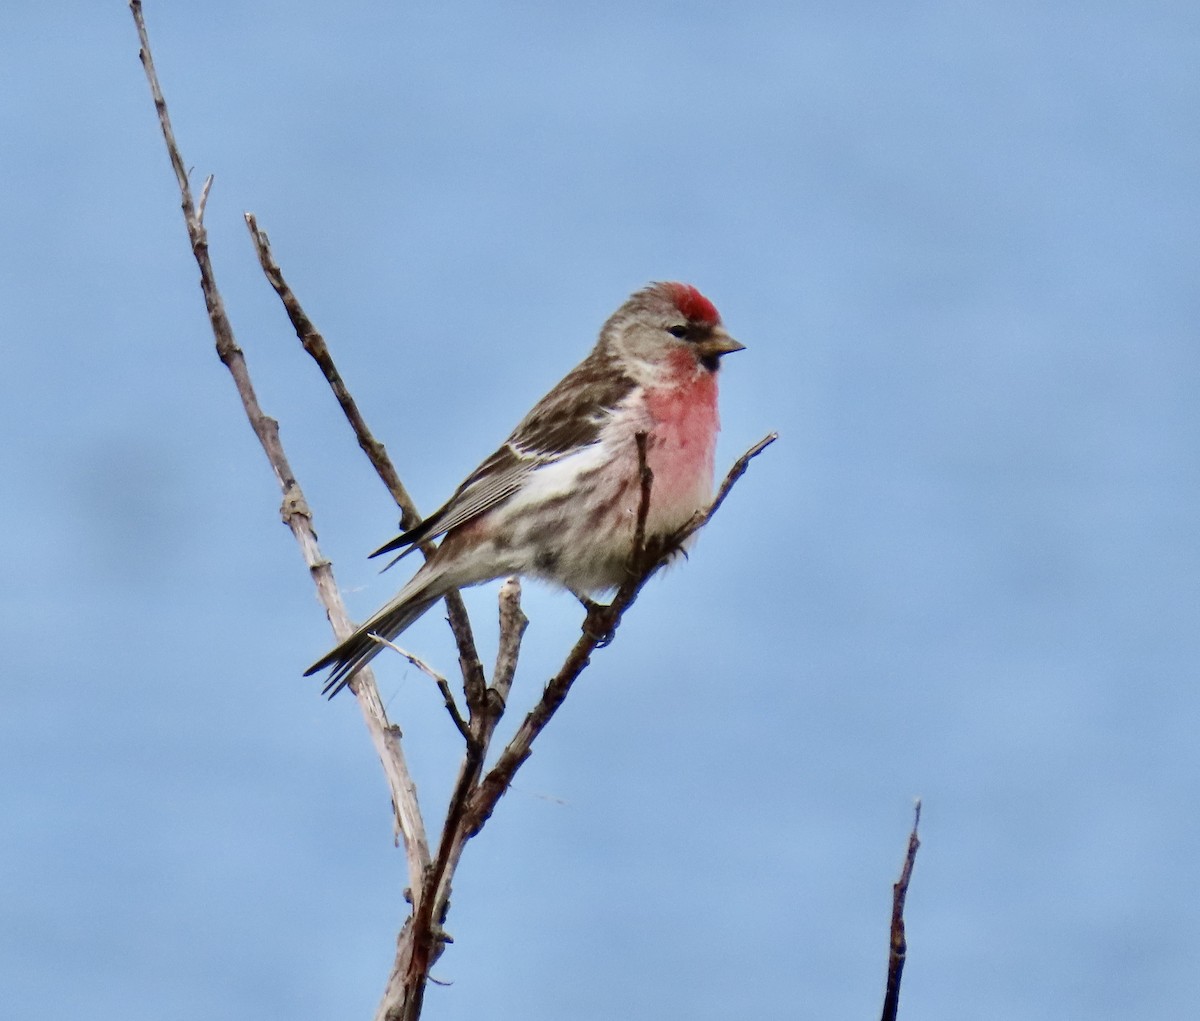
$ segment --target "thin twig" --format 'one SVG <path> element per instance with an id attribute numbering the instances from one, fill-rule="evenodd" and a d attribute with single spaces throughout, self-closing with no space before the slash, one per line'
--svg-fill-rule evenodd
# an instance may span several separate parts
<path id="1" fill-rule="evenodd" d="M 434 681 L 443 697 L 445 706 L 457 728 L 466 741 L 471 741 L 471 733 L 457 706 L 447 680 L 422 659 L 379 635 L 372 633 L 369 637 L 379 644 L 392 650 L 404 658 L 412 665 Z"/>
<path id="2" fill-rule="evenodd" d="M 263 272 L 280 299 L 296 334 L 304 349 L 318 365 L 354 433 L 358 443 L 400 510 L 400 527 L 407 531 L 420 523 L 421 518 L 411 497 L 401 480 L 382 442 L 376 439 L 338 370 L 326 343 L 288 284 L 272 252 L 267 234 L 259 228 L 255 214 L 247 212 L 244 217 Z M 473 713 L 483 696 L 486 684 L 465 605 L 457 591 L 451 591 L 445 597 L 449 622 L 457 645 L 469 711 Z M 427 558 L 435 548 L 432 542 L 422 542 L 418 547 Z"/>
<path id="3" fill-rule="evenodd" d="M 401 511 L 400 527 L 405 531 L 420 523 L 421 518 L 387 453 L 384 444 L 375 438 L 335 364 L 323 337 L 304 310 L 285 278 L 272 252 L 267 233 L 259 228 L 255 214 L 246 211 L 244 217 L 263 272 L 280 299 L 297 336 L 305 350 L 316 362 L 353 430 L 359 444 Z"/>
<path id="4" fill-rule="evenodd" d="M 889 959 L 885 998 L 880 1021 L 896 1021 L 901 981 L 907 950 L 904 914 L 905 903 L 917 851 L 920 845 L 918 834 L 921 812 L 921 800 L 915 802 L 913 824 L 909 839 L 904 863 L 900 877 L 893 889 L 893 902 L 889 946 Z"/>
<path id="5" fill-rule="evenodd" d="M 630 559 L 630 574 L 608 606 L 589 607 L 583 635 L 486 778 L 482 778 L 484 761 L 513 680 L 526 619 L 520 609 L 520 586 L 512 579 L 501 590 L 501 637 L 492 689 L 488 689 L 462 601 L 455 592 L 446 599 L 463 675 L 470 720 L 463 718 L 444 678 L 406 652 L 408 659 L 433 677 L 467 746 L 447 811 L 436 855 L 431 856 L 413 785 L 403 754 L 399 730 L 389 723 L 369 668 L 361 669 L 351 683 L 391 787 L 399 831 L 405 840 L 413 911 L 398 936 L 395 962 L 377 1017 L 413 1021 L 419 1016 L 430 968 L 449 939 L 444 929 L 451 882 L 468 839 L 481 828 L 530 751 L 531 744 L 555 712 L 597 646 L 609 639 L 646 582 L 685 539 L 709 521 L 750 460 L 776 437 L 767 437 L 743 456 L 727 476 L 712 505 L 677 534 L 648 548 L 645 535 L 653 477 L 647 462 L 647 436 L 637 436 L 641 496 Z M 179 186 L 184 216 L 219 355 L 233 377 L 246 412 L 283 490 L 283 516 L 300 546 L 336 635 L 342 639 L 353 631 L 331 569 L 317 545 L 311 513 L 282 448 L 277 423 L 262 411 L 216 285 L 202 219 L 213 178 L 206 179 L 197 209 L 190 190 L 189 175 L 176 143 L 152 60 L 140 0 L 130 2 L 141 45 L 141 54 L 171 163 Z M 414 527 L 420 519 L 383 447 L 368 430 L 321 337 L 287 285 L 252 214 L 245 215 L 263 269 L 281 299 L 302 344 L 322 370 L 363 448 L 401 510 L 402 528 Z"/>
<path id="6" fill-rule="evenodd" d="M 634 435 L 637 452 L 640 497 L 635 526 L 632 550 L 627 568 L 631 578 L 636 578 L 642 570 L 646 549 L 645 535 L 650 503 L 650 497 L 654 476 L 648 462 L 648 433 L 639 432 Z"/>
<path id="7" fill-rule="evenodd" d="M 677 546 L 708 524 L 719 509 L 734 486 L 744 474 L 752 460 L 778 439 L 778 432 L 770 432 L 742 454 L 730 469 L 723 481 L 713 501 L 704 513 L 699 513 L 670 540 Z"/>
<path id="8" fill-rule="evenodd" d="M 698 515 L 662 549 L 656 559 L 642 565 L 640 572 L 629 577 L 608 605 L 591 605 L 581 634 L 558 672 L 547 684 L 539 701 L 528 714 L 493 766 L 472 795 L 467 821 L 470 835 L 477 833 L 484 825 L 520 767 L 530 757 L 532 744 L 559 708 L 575 681 L 588 664 L 595 648 L 610 643 L 624 613 L 633 603 L 645 584 L 670 557 L 678 545 L 709 521 L 753 459 L 778 437 L 771 432 L 740 457 L 727 474 L 713 502 L 705 513 Z M 638 516 L 642 520 L 648 513 L 652 476 L 645 469 L 645 444 L 638 443 L 641 495 Z M 639 556 L 635 532 L 635 544 L 630 560 Z"/>
<path id="9" fill-rule="evenodd" d="M 499 641 L 495 665 L 489 690 L 489 698 L 494 695 L 499 704 L 493 707 L 490 715 L 495 715 L 497 719 L 502 713 L 507 702 L 516 671 L 522 638 L 529 622 L 521 608 L 521 586 L 519 578 L 511 577 L 502 584 L 499 595 Z"/>
<path id="10" fill-rule="evenodd" d="M 198 204 L 196 217 L 198 222 L 203 223 L 208 198 L 215 177 L 211 174 L 206 178 L 202 187 L 200 198 Z"/>
<path id="11" fill-rule="evenodd" d="M 181 195 L 181 205 L 194 258 L 200 270 L 201 284 L 219 357 L 230 372 L 251 425 L 262 446 L 283 493 L 282 516 L 300 546 L 336 637 L 345 638 L 353 631 L 329 563 L 321 553 L 312 524 L 312 514 L 283 449 L 277 422 L 262 411 L 243 354 L 236 342 L 216 281 L 208 250 L 207 234 L 194 205 L 187 170 L 174 136 L 167 107 L 155 69 L 140 0 L 131 0 L 130 6 L 140 41 L 139 56 L 145 71 L 169 157 Z M 410 882 L 415 887 L 423 877 L 430 855 L 415 790 L 402 749 L 399 732 L 389 723 L 371 672 L 360 671 L 352 685 L 390 787 L 398 829 L 405 843 Z"/>

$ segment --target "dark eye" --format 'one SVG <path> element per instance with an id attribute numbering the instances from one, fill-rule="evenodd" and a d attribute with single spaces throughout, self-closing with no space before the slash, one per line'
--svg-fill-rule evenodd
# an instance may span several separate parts
<path id="1" fill-rule="evenodd" d="M 677 325 L 668 328 L 667 332 L 679 339 L 683 339 L 688 336 L 689 330 L 686 325 Z"/>

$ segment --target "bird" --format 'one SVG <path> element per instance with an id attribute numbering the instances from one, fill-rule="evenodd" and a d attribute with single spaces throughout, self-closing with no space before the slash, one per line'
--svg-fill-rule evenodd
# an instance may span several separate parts
<path id="1" fill-rule="evenodd" d="M 618 587 L 626 575 L 642 496 L 638 434 L 645 434 L 645 463 L 654 474 L 645 524 L 646 539 L 671 535 L 708 507 L 713 492 L 715 447 L 718 430 L 718 372 L 723 356 L 745 348 L 726 331 L 715 305 L 691 284 L 657 281 L 633 293 L 604 324 L 593 350 L 532 408 L 498 450 L 480 464 L 438 510 L 370 555 L 397 554 L 387 568 L 423 543 L 442 538 L 435 551 L 398 593 L 352 634 L 307 669 L 305 677 L 333 667 L 322 692 L 331 698 L 384 647 L 374 636 L 391 641 L 451 591 L 515 574 L 558 584 L 583 600 Z"/>

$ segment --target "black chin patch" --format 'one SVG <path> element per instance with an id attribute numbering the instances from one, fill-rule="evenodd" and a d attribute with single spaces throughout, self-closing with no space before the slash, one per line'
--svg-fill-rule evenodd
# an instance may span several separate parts
<path id="1" fill-rule="evenodd" d="M 700 360 L 701 365 L 710 372 L 715 372 L 719 367 L 719 356 L 714 354 L 702 357 Z"/>

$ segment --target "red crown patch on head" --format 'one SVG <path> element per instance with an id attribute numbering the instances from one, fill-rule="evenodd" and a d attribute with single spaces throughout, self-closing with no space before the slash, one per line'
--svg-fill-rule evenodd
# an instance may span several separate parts
<path id="1" fill-rule="evenodd" d="M 719 313 L 713 304 L 693 286 L 680 283 L 667 284 L 677 309 L 690 321 L 716 326 L 721 321 Z"/>

